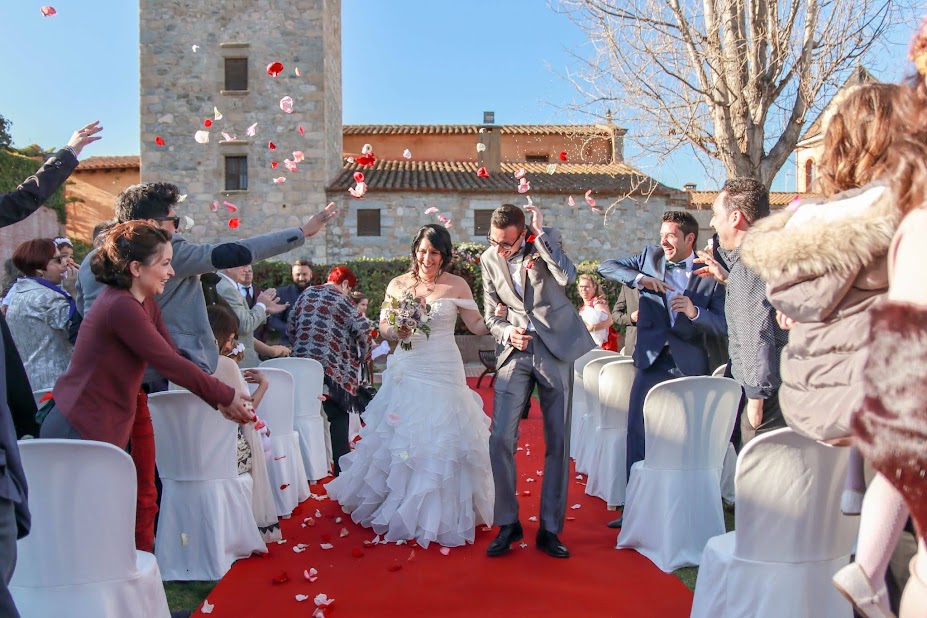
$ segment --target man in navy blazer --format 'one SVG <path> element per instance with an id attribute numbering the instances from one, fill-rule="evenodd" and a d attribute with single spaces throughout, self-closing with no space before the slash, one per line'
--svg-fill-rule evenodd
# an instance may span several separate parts
<path id="1" fill-rule="evenodd" d="M 675 377 L 710 374 L 707 339 L 725 336 L 724 289 L 717 281 L 692 275 L 699 224 L 692 215 L 683 211 L 669 211 L 663 214 L 660 232 L 660 245 L 648 245 L 637 255 L 619 260 L 609 260 L 600 264 L 598 272 L 604 277 L 638 289 L 640 293 L 637 340 L 633 355 L 634 364 L 638 371 L 631 389 L 627 439 L 627 471 L 629 477 L 632 464 L 645 458 L 643 403 L 651 387 Z"/>

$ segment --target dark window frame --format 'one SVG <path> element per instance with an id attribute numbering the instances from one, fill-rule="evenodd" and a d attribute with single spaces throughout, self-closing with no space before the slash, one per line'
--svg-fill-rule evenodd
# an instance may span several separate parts
<path id="1" fill-rule="evenodd" d="M 550 154 L 526 154 L 525 161 L 529 163 L 550 163 Z"/>
<path id="2" fill-rule="evenodd" d="M 248 66 L 248 59 L 241 57 L 226 57 L 224 60 L 224 90 L 229 91 L 247 91 L 249 75 Z"/>
<path id="3" fill-rule="evenodd" d="M 473 235 L 481 238 L 486 236 L 490 233 L 491 217 L 494 210 L 490 209 L 474 209 L 474 226 Z"/>
<path id="4" fill-rule="evenodd" d="M 225 173 L 225 191 L 248 191 L 248 159 L 247 155 L 224 155 Z"/>
<path id="5" fill-rule="evenodd" d="M 356 210 L 357 224 L 357 237 L 378 237 L 382 236 L 382 212 L 380 208 L 360 208 Z M 375 212 L 375 222 L 372 218 Z"/>

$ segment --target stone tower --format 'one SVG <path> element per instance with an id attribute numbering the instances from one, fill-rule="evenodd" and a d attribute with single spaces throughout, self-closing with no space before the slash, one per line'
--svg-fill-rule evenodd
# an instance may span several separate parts
<path id="1" fill-rule="evenodd" d="M 325 187 L 342 169 L 341 0 L 140 0 L 140 60 L 141 180 L 175 182 L 187 196 L 177 211 L 194 219 L 195 225 L 186 235 L 197 242 L 230 240 L 299 225 L 326 203 Z M 308 240 L 299 257 L 326 261 L 325 233 Z M 294 172 L 285 169 L 284 160 L 293 160 L 295 150 L 305 153 Z M 283 63 L 283 71 L 273 78 L 266 68 L 273 62 Z M 292 114 L 281 110 L 281 99 L 292 97 Z M 209 143 L 197 143 L 196 131 L 208 131 Z M 228 224 L 231 217 L 239 217 L 241 226 L 233 230 Z M 223 201 L 237 205 L 238 213 L 230 213 Z M 256 123 L 255 137 L 246 136 L 247 128 Z M 217 213 L 210 208 L 215 201 L 220 205 Z M 223 115 L 216 120 L 214 108 Z"/>

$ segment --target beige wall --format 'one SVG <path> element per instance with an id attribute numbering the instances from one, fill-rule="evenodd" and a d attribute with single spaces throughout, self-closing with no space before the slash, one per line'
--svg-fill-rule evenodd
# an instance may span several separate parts
<path id="1" fill-rule="evenodd" d="M 113 218 L 115 198 L 125 188 L 140 181 L 140 172 L 138 168 L 128 169 L 83 170 L 78 168 L 71 176 L 66 186 L 66 198 L 79 198 L 80 201 L 67 203 L 67 234 L 69 238 L 91 242 L 93 228 L 99 223 Z"/>
<path id="2" fill-rule="evenodd" d="M 0 228 L 0 260 L 4 261 L 10 258 L 17 247 L 23 242 L 37 238 L 54 238 L 62 234 L 62 226 L 58 223 L 56 214 L 54 210 L 42 206 L 28 218 L 13 225 Z"/>
<path id="3" fill-rule="evenodd" d="M 810 141 L 804 147 L 797 147 L 795 151 L 796 165 L 796 191 L 799 193 L 814 192 L 815 186 L 809 186 L 806 180 L 806 166 L 808 161 L 813 161 L 814 175 L 816 179 L 817 167 L 823 151 L 823 139 L 820 137 Z"/>

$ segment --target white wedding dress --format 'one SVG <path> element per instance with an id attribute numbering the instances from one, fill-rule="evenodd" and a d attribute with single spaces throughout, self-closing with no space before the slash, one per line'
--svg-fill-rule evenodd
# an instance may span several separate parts
<path id="1" fill-rule="evenodd" d="M 381 387 L 362 415 L 365 423 L 354 451 L 341 458 L 341 475 L 326 485 L 327 494 L 357 523 L 370 528 L 388 542 L 415 539 L 423 548 L 433 541 L 448 548 L 473 542 L 476 526 L 493 522 L 494 488 L 488 449 L 490 419 L 483 412 L 481 398 L 466 385 L 463 363 L 453 335 L 459 308 L 477 310 L 474 300 L 443 298 L 434 302 L 430 339 L 418 332 L 413 335 L 411 351 L 398 348 L 389 359 Z"/>

